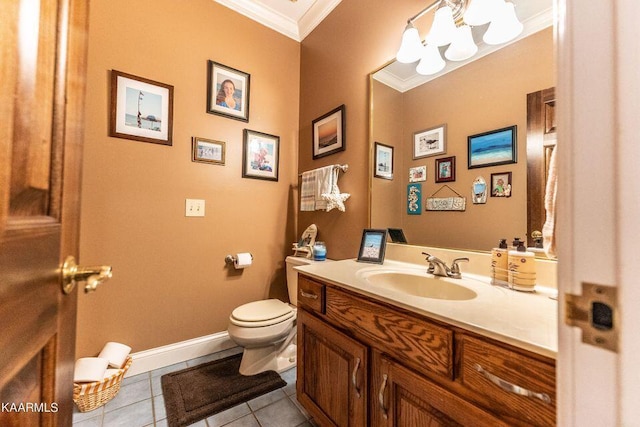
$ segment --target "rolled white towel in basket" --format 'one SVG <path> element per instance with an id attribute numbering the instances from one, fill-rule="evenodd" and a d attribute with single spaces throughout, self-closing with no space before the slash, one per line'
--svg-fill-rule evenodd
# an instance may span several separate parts
<path id="1" fill-rule="evenodd" d="M 110 366 L 118 369 L 122 368 L 132 348 L 124 344 L 113 342 L 107 342 L 98 357 L 103 358 L 108 360 Z"/>
<path id="2" fill-rule="evenodd" d="M 87 357 L 85 358 L 81 358 L 76 361 L 74 371 L 74 382 L 91 382 L 100 381 L 104 378 L 109 362 L 107 359 L 98 357 Z"/>

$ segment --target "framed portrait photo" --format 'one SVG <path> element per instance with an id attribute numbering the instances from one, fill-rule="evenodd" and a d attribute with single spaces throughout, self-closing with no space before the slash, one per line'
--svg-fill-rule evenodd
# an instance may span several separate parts
<path id="1" fill-rule="evenodd" d="M 192 137 L 192 161 L 196 162 L 220 165 L 225 165 L 225 142 L 206 139 L 198 137 Z"/>
<path id="2" fill-rule="evenodd" d="M 375 142 L 375 164 L 374 177 L 392 180 L 393 178 L 393 158 L 394 148 L 391 146 L 377 142 Z"/>
<path id="3" fill-rule="evenodd" d="M 450 157 L 435 159 L 436 168 L 436 174 L 435 181 L 436 183 L 445 182 L 451 182 L 455 181 L 456 177 L 456 173 L 455 156 Z"/>
<path id="4" fill-rule="evenodd" d="M 414 133 L 413 138 L 413 160 L 447 153 L 446 152 L 446 124 L 441 125 Z"/>
<path id="5" fill-rule="evenodd" d="M 110 121 L 109 136 L 171 146 L 172 140 L 173 92 L 173 86 L 118 71 L 112 69 L 111 76 Z"/>
<path id="6" fill-rule="evenodd" d="M 468 136 L 468 169 L 515 163 L 517 162 L 517 150 L 516 146 L 517 136 L 517 127 L 516 125 L 474 135 Z"/>
<path id="7" fill-rule="evenodd" d="M 357 261 L 370 263 L 383 264 L 385 252 L 386 247 L 387 231 L 386 229 L 365 229 L 363 231 L 360 248 Z"/>
<path id="8" fill-rule="evenodd" d="M 341 151 L 344 151 L 346 147 L 345 142 L 345 105 L 341 105 L 335 109 L 312 121 L 312 146 L 313 160 L 322 157 Z"/>
<path id="9" fill-rule="evenodd" d="M 250 74 L 241 71 L 213 61 L 209 59 L 208 63 L 207 82 L 207 113 L 215 114 L 242 121 L 249 122 Z"/>
<path id="10" fill-rule="evenodd" d="M 265 180 L 278 181 L 279 161 L 279 149 L 280 137 L 256 131 L 244 129 L 243 152 L 243 164 L 242 177 Z"/>
<path id="11" fill-rule="evenodd" d="M 512 191 L 512 172 L 504 172 L 502 173 L 497 173 L 491 174 L 491 197 L 511 197 Z"/>

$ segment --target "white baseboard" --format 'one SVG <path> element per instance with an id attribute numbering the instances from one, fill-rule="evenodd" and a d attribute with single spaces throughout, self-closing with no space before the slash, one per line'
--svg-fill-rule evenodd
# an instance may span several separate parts
<path id="1" fill-rule="evenodd" d="M 227 331 L 223 331 L 215 334 L 188 340 L 131 354 L 133 362 L 125 377 L 128 377 L 188 360 L 235 347 L 237 346 L 229 337 Z"/>

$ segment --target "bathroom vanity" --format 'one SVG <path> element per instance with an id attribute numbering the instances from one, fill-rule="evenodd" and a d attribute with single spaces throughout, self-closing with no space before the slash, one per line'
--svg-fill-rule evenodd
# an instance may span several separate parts
<path id="1" fill-rule="evenodd" d="M 369 265 L 343 259 L 328 266 L 317 265 L 298 268 L 298 344 L 297 399 L 321 426 L 340 426 L 553 426 L 556 418 L 555 368 L 557 303 L 542 292 L 525 294 L 490 285 L 487 278 L 463 273 L 463 280 L 428 277 L 425 266 L 388 261 L 381 265 Z M 445 291 L 442 295 L 419 296 L 420 286 L 393 287 L 393 283 L 417 283 L 420 275 L 443 289 L 465 287 L 468 293 Z"/>

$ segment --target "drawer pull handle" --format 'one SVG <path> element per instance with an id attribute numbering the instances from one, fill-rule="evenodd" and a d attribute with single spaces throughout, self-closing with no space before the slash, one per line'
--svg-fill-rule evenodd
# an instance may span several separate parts
<path id="1" fill-rule="evenodd" d="M 387 409 L 386 409 L 384 401 L 384 393 L 386 388 L 388 376 L 389 375 L 385 374 L 383 376 L 383 381 L 380 388 L 378 396 L 379 403 L 383 418 L 388 419 Z"/>
<path id="2" fill-rule="evenodd" d="M 312 293 L 308 293 L 303 291 L 304 290 L 300 290 L 300 295 L 306 298 L 312 299 L 315 300 L 319 297 L 318 296 Z"/>
<path id="3" fill-rule="evenodd" d="M 357 357 L 356 362 L 354 369 L 352 373 L 352 381 L 356 394 L 356 395 L 359 399 L 361 397 L 361 393 L 359 388 L 357 384 L 357 373 L 359 369 L 361 361 L 361 359 Z"/>
<path id="4" fill-rule="evenodd" d="M 548 404 L 552 403 L 549 395 L 545 393 L 540 393 L 529 390 L 506 381 L 499 377 L 488 372 L 478 364 L 475 364 L 474 366 L 476 370 L 480 373 L 487 379 L 504 390 L 508 392 L 520 395 L 527 397 L 531 397 L 539 399 Z"/>

